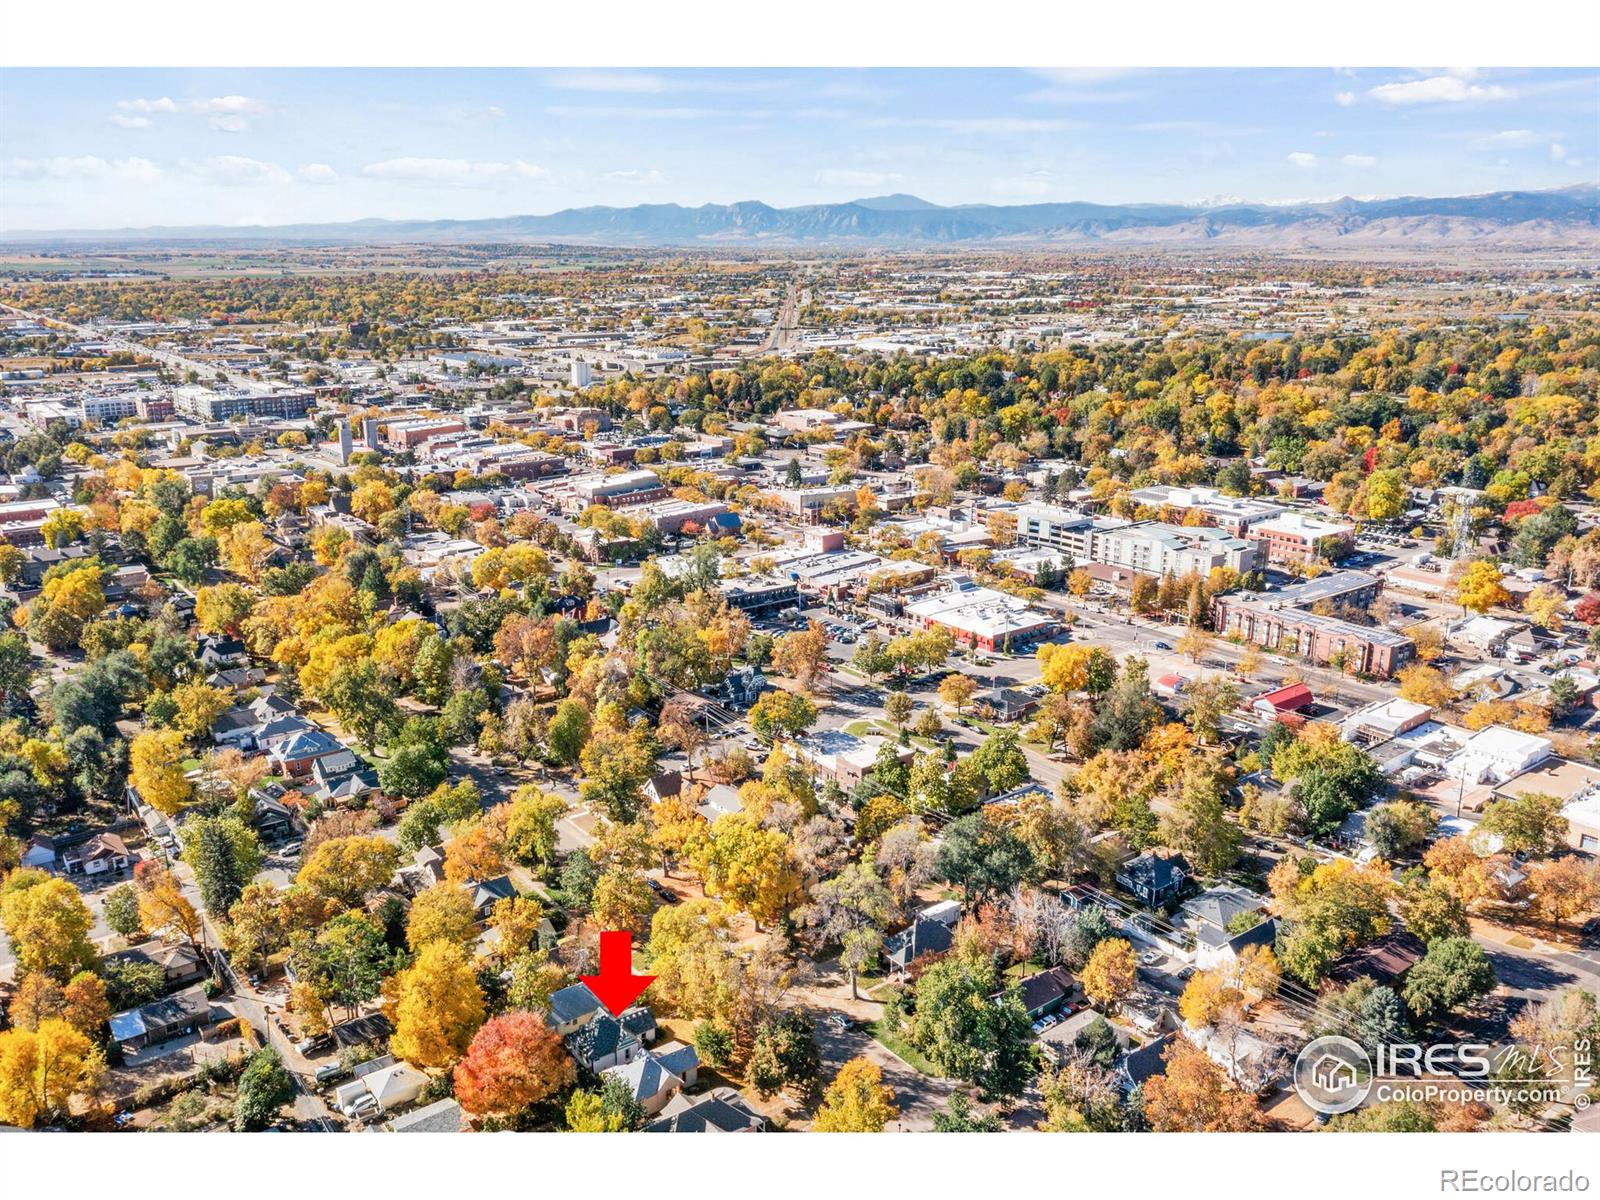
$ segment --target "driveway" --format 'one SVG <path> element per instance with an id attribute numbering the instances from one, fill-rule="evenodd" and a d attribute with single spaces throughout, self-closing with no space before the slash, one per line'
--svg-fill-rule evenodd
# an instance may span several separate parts
<path id="1" fill-rule="evenodd" d="M 866 998 L 852 999 L 848 980 L 835 961 L 817 965 L 813 980 L 794 992 L 795 1000 L 814 1012 L 816 1037 L 824 1062 L 824 1077 L 828 1081 L 847 1060 L 863 1056 L 879 1066 L 885 1083 L 893 1088 L 901 1115 L 891 1129 L 908 1131 L 931 1130 L 933 1114 L 943 1109 L 949 1094 L 959 1086 L 958 1082 L 921 1074 L 871 1036 L 869 1026 L 881 1015 L 883 1004 Z M 850 1024 L 842 1028 L 829 1017 L 846 1016 Z"/>

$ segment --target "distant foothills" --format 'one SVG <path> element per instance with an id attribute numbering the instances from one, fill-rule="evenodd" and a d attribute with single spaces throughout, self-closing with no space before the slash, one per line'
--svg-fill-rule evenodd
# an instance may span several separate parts
<path id="1" fill-rule="evenodd" d="M 204 226 L 0 233 L 0 240 L 12 243 L 225 241 L 278 242 L 519 242 L 671 247 L 761 245 L 865 247 L 962 247 L 1209 246 L 1289 250 L 1341 248 L 1401 249 L 1409 246 L 1600 249 L 1600 183 L 1587 183 L 1554 190 L 1497 192 L 1457 197 L 1406 197 L 1285 204 L 1238 203 L 1214 206 L 1153 204 L 1106 205 L 1081 202 L 941 206 L 904 194 L 784 208 L 755 201 L 687 207 L 675 204 L 571 208 L 548 214 L 460 220 L 381 220 L 271 226 Z"/>

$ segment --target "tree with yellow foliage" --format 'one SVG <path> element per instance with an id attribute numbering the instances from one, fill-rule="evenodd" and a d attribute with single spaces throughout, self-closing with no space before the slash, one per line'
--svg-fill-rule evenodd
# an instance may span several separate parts
<path id="1" fill-rule="evenodd" d="M 774 646 L 772 664 L 778 671 L 796 680 L 806 692 L 812 691 L 827 657 L 828 639 L 825 628 L 813 620 L 805 630 L 788 633 L 778 639 Z"/>
<path id="2" fill-rule="evenodd" d="M 233 696 L 231 692 L 212 686 L 201 679 L 194 679 L 179 685 L 171 694 L 177 710 L 173 725 L 190 740 L 199 739 L 208 732 L 218 717 L 232 706 Z"/>
<path id="3" fill-rule="evenodd" d="M 1104 1008 L 1114 1008 L 1132 992 L 1137 981 L 1135 956 L 1131 944 L 1125 939 L 1109 938 L 1096 945 L 1082 971 L 1081 979 L 1085 992 L 1092 1001 Z"/>
<path id="4" fill-rule="evenodd" d="M 0 889 L 0 919 L 10 939 L 20 974 L 38 972 L 63 983 L 80 971 L 94 968 L 98 957 L 87 936 L 94 920 L 75 887 L 65 880 L 32 869 L 19 869 L 8 875 Z"/>
<path id="5" fill-rule="evenodd" d="M 396 508 L 396 502 L 393 490 L 389 485 L 380 480 L 372 480 L 356 488 L 351 497 L 351 513 L 369 524 L 375 525 L 382 516 Z"/>
<path id="6" fill-rule="evenodd" d="M 254 604 L 253 597 L 244 587 L 236 583 L 226 583 L 216 586 L 199 588 L 196 594 L 196 620 L 202 630 L 208 633 L 238 635 Z"/>
<path id="7" fill-rule="evenodd" d="M 1036 651 L 1042 681 L 1053 690 L 1064 694 L 1082 690 L 1086 686 L 1090 648 L 1080 644 L 1057 644 L 1047 643 L 1039 646 Z"/>
<path id="8" fill-rule="evenodd" d="M 854 1133 L 880 1133 L 899 1113 L 893 1089 L 883 1083 L 881 1069 L 866 1057 L 856 1057 L 843 1064 L 825 1092 L 812 1126 L 813 1132 Z"/>
<path id="9" fill-rule="evenodd" d="M 1229 1012 L 1238 1012 L 1242 1007 L 1244 999 L 1243 993 L 1229 982 L 1219 971 L 1198 971 L 1191 976 L 1179 1000 L 1179 1014 L 1191 1028 L 1200 1029 L 1210 1027 Z"/>
<path id="10" fill-rule="evenodd" d="M 202 929 L 202 922 L 194 907 L 182 893 L 181 884 L 172 872 L 162 867 L 145 864 L 146 869 L 135 877 L 141 926 L 151 934 L 176 933 L 192 944 L 198 940 Z"/>
<path id="11" fill-rule="evenodd" d="M 1563 628 L 1565 613 L 1566 597 L 1560 588 L 1548 583 L 1539 585 L 1524 598 L 1523 613 L 1535 624 L 1553 632 L 1559 632 Z"/>
<path id="12" fill-rule="evenodd" d="M 367 895 L 388 882 L 399 864 L 399 852 L 396 846 L 381 837 L 360 835 L 331 839 L 321 843 L 303 863 L 296 877 L 296 882 L 311 892 L 349 908 L 358 907 Z"/>
<path id="13" fill-rule="evenodd" d="M 142 799 L 163 814 L 174 815 L 192 800 L 193 787 L 181 765 L 185 753 L 183 736 L 177 730 L 144 730 L 134 738 L 129 746 L 130 766 L 130 780 Z"/>
<path id="14" fill-rule="evenodd" d="M 497 932 L 499 941 L 496 953 L 503 962 L 538 950 L 540 946 L 541 926 L 544 921 L 544 909 L 536 898 L 524 896 L 515 896 L 498 900 L 491 911 L 486 925 Z"/>
<path id="15" fill-rule="evenodd" d="M 71 1115 L 74 1104 L 91 1105 L 97 1101 L 105 1076 L 105 1061 L 90 1039 L 63 1019 L 47 1019 L 35 1029 L 16 1029 L 0 1032 L 0 1121 L 25 1129 L 56 1123 Z"/>
<path id="16" fill-rule="evenodd" d="M 1511 602 L 1511 594 L 1503 587 L 1501 571 L 1492 561 L 1478 560 L 1469 564 L 1459 578 L 1457 588 L 1457 599 L 1464 611 L 1469 610 L 1481 614 L 1492 608 L 1506 606 Z"/>
<path id="17" fill-rule="evenodd" d="M 470 893 L 455 884 L 439 883 L 417 894 L 408 915 L 406 931 L 407 944 L 414 953 L 436 941 L 446 941 L 463 946 L 470 946 L 476 938 L 476 915 Z"/>
<path id="18" fill-rule="evenodd" d="M 691 859 L 708 895 L 726 899 L 748 912 L 758 926 L 778 920 L 788 909 L 798 891 L 800 878 L 789 838 L 780 831 L 760 825 L 749 813 L 741 812 L 722 815 L 691 846 Z"/>
<path id="19" fill-rule="evenodd" d="M 1436 708 L 1450 704 L 1455 698 L 1454 690 L 1439 670 L 1421 663 L 1413 663 L 1403 668 L 1397 675 L 1402 699 Z"/>
<path id="20" fill-rule="evenodd" d="M 264 526 L 258 522 L 253 521 L 226 528 L 217 537 L 219 559 L 236 575 L 253 583 L 260 582 L 268 560 L 276 548 L 266 534 Z"/>
<path id="21" fill-rule="evenodd" d="M 390 1048 L 396 1056 L 422 1068 L 450 1067 L 462 1057 L 485 1018 L 485 998 L 463 947 L 450 941 L 435 941 L 423 947 L 412 964 L 394 978 L 392 1016 L 395 1027 Z"/>

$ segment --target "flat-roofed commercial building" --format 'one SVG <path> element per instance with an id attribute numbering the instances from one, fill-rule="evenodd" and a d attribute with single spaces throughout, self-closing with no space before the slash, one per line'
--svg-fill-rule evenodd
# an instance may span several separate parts
<path id="1" fill-rule="evenodd" d="M 1056 624 L 1050 615 L 1009 594 L 974 584 L 964 576 L 957 576 L 948 590 L 918 600 L 905 606 L 905 617 L 926 628 L 944 627 L 957 640 L 991 652 L 1047 634 Z"/>
<path id="2" fill-rule="evenodd" d="M 422 417 L 387 421 L 385 425 L 384 440 L 391 448 L 403 450 L 412 449 L 431 438 L 466 432 L 468 427 L 465 422 L 457 418 L 441 417 Z"/>

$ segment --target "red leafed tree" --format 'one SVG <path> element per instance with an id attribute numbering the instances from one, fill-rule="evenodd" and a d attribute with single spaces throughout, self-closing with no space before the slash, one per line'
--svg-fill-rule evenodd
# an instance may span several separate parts
<path id="1" fill-rule="evenodd" d="M 576 1067 L 560 1039 L 535 1013 L 511 1012 L 487 1022 L 479 1030 L 454 1073 L 455 1094 L 465 1111 L 476 1115 L 512 1113 L 551 1097 L 575 1083 Z"/>
<path id="2" fill-rule="evenodd" d="M 1536 514 L 1543 510 L 1538 502 L 1531 500 L 1520 500 L 1508 503 L 1502 518 L 1506 522 L 1513 522 L 1527 516 Z"/>
<path id="3" fill-rule="evenodd" d="M 1600 592 L 1591 592 L 1584 595 L 1577 603 L 1574 610 L 1575 617 L 1584 624 L 1592 625 L 1600 621 Z"/>

